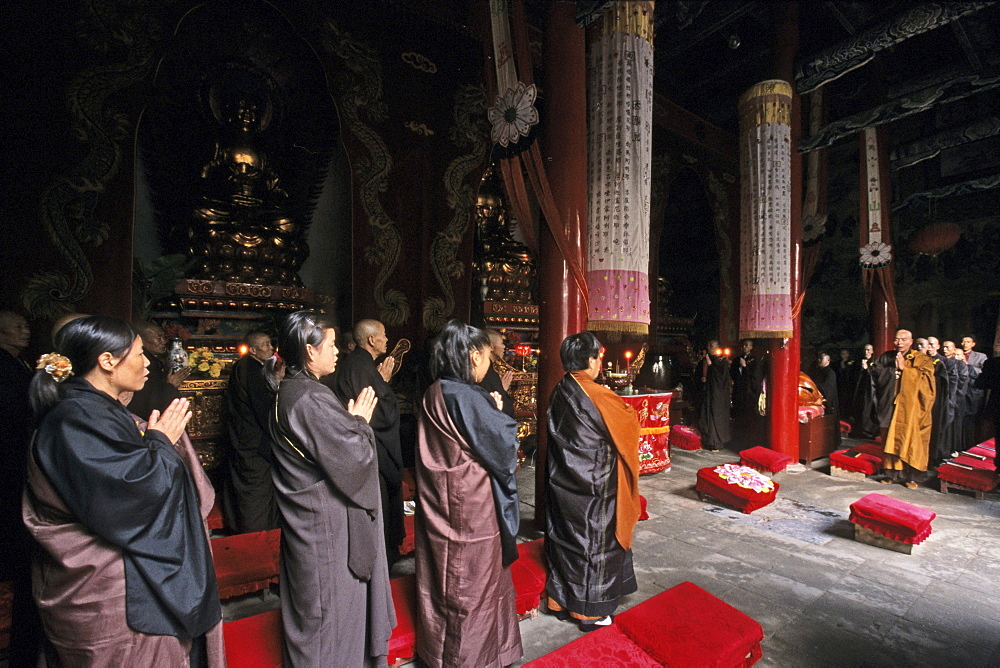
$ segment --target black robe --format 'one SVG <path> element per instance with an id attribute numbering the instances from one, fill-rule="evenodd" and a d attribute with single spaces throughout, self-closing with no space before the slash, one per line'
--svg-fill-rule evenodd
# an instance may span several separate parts
<path id="1" fill-rule="evenodd" d="M 935 399 L 932 411 L 932 431 L 930 445 L 930 461 L 936 465 L 949 457 L 951 451 L 947 449 L 946 435 L 949 426 L 954 417 L 954 409 L 956 388 L 952 378 L 957 378 L 957 371 L 955 361 L 939 354 L 934 356 L 935 364 Z"/>
<path id="2" fill-rule="evenodd" d="M 577 381 L 568 373 L 556 386 L 550 399 L 548 417 L 547 475 L 545 512 L 546 520 L 546 553 L 550 566 L 546 592 L 566 610 L 588 617 L 602 617 L 614 613 L 621 597 L 637 591 L 631 550 L 625 550 L 616 538 L 617 474 L 618 459 L 614 442 L 598 409 Z"/>
<path id="3" fill-rule="evenodd" d="M 849 420 L 853 413 L 852 405 L 854 396 L 855 389 L 858 379 L 859 363 L 855 359 L 850 359 L 845 363 L 839 359 L 834 369 L 837 380 L 837 390 L 838 412 L 844 419 Z"/>
<path id="4" fill-rule="evenodd" d="M 878 429 L 884 430 L 889 428 L 894 410 L 897 390 L 896 363 L 897 351 L 891 350 L 883 353 L 872 360 L 869 367 L 874 389 L 875 404 L 874 408 Z"/>
<path id="5" fill-rule="evenodd" d="M 513 397 L 503 387 L 501 377 L 491 365 L 482 380 L 478 385 L 484 389 L 489 393 L 498 392 L 502 399 L 502 411 L 510 417 L 515 419 L 515 409 Z"/>
<path id="6" fill-rule="evenodd" d="M 744 444 L 748 444 L 756 434 L 754 429 L 759 421 L 758 400 L 763 390 L 764 368 L 762 362 L 751 354 L 745 357 L 738 358 L 731 366 L 730 372 L 733 381 L 732 394 L 732 412 L 736 436 L 742 440 Z M 746 360 L 746 365 L 742 366 L 738 361 L 742 358 Z"/>
<path id="7" fill-rule="evenodd" d="M 397 549 L 405 537 L 403 521 L 402 474 L 403 466 L 399 434 L 400 417 L 397 397 L 388 382 L 383 379 L 371 354 L 360 346 L 339 360 L 336 372 L 324 380 L 345 406 L 357 397 L 365 387 L 372 387 L 378 399 L 378 403 L 370 421 L 370 425 L 375 435 L 382 504 L 385 544 L 392 557 L 397 556 Z"/>
<path id="8" fill-rule="evenodd" d="M 163 411 L 175 399 L 180 397 L 179 389 L 167 381 L 168 374 L 167 369 L 159 357 L 143 347 L 143 352 L 149 360 L 148 375 L 142 389 L 134 393 L 133 397 L 129 404 L 129 410 L 144 420 L 148 420 L 153 410 Z"/>
<path id="9" fill-rule="evenodd" d="M 832 367 L 828 366 L 826 367 L 816 367 L 811 374 L 812 379 L 823 396 L 826 413 L 839 414 L 838 386 L 836 373 Z"/>
<path id="10" fill-rule="evenodd" d="M 984 409 L 984 416 L 992 421 L 994 438 L 1000 436 L 1000 357 L 988 359 L 984 364 L 982 372 L 976 380 L 976 385 L 978 389 L 988 392 Z M 996 448 L 998 453 L 995 457 L 995 463 L 1000 471 L 1000 448 Z"/>
<path id="11" fill-rule="evenodd" d="M 838 422 L 834 429 L 834 445 L 839 447 L 841 440 L 841 433 L 839 425 L 840 415 L 838 385 L 838 379 L 835 371 L 831 366 L 815 368 L 811 377 L 824 398 L 825 414 L 833 416 L 834 420 Z"/>
<path id="12" fill-rule="evenodd" d="M 705 393 L 701 409 L 699 424 L 704 449 L 717 450 L 725 446 L 731 439 L 730 412 L 730 377 L 729 373 L 730 363 L 728 358 L 711 356 L 712 362 L 706 369 L 703 368 Z"/>
<path id="13" fill-rule="evenodd" d="M 955 363 L 957 378 L 955 396 L 955 410 L 953 418 L 945 435 L 944 450 L 950 455 L 951 452 L 961 452 L 971 447 L 972 443 L 967 442 L 967 432 L 966 423 L 968 419 L 966 411 L 969 400 L 970 374 L 970 368 L 967 363 L 962 360 L 951 360 Z"/>
<path id="14" fill-rule="evenodd" d="M 152 429 L 141 434 L 128 408 L 81 378 L 70 378 L 60 387 L 64 398 L 43 417 L 36 434 L 33 452 L 39 467 L 77 522 L 122 552 L 126 584 L 126 615 L 129 627 L 141 633 L 191 638 L 202 635 L 222 619 L 213 561 L 201 517 L 197 488 L 181 456 L 163 434 Z"/>
<path id="15" fill-rule="evenodd" d="M 6 555 L 0 561 L 0 580 L 9 580 L 20 565 L 24 566 L 30 559 L 30 539 L 24 529 L 21 518 L 21 492 L 25 485 L 27 455 L 34 423 L 33 414 L 28 400 L 29 388 L 33 373 L 26 363 L 10 354 L 6 349 L 0 348 L 0 554 Z"/>
<path id="16" fill-rule="evenodd" d="M 10 632 L 13 639 L 10 649 L 11 666 L 34 664 L 42 632 L 41 623 L 32 598 L 31 575 L 31 548 L 33 541 L 23 523 L 21 513 L 21 497 L 25 484 L 28 453 L 35 422 L 28 397 L 33 372 L 27 364 L 0 347 L 0 581 L 11 581 L 13 589 Z"/>
<path id="17" fill-rule="evenodd" d="M 873 438 L 879 435 L 879 423 L 876 409 L 877 405 L 871 366 L 871 359 L 868 368 L 863 368 L 861 362 L 858 363 L 857 379 L 852 402 L 852 419 L 853 435 L 859 438 Z"/>
<path id="18" fill-rule="evenodd" d="M 224 516 L 231 527 L 238 533 L 253 532 L 274 529 L 280 525 L 271 472 L 273 460 L 272 441 L 269 429 L 269 415 L 273 410 L 275 394 L 264 378 L 264 364 L 247 353 L 233 365 L 226 393 L 226 416 L 230 448 L 227 454 L 228 478 L 224 491 Z"/>

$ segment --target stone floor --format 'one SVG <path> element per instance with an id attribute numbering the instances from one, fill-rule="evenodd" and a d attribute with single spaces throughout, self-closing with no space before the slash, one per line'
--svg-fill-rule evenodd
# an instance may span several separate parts
<path id="1" fill-rule="evenodd" d="M 953 668 L 1000 666 L 1000 494 L 993 492 L 980 502 L 965 492 L 939 493 L 934 480 L 912 491 L 899 486 L 831 478 L 825 458 L 778 474 L 779 499 L 829 510 L 824 544 L 816 544 L 816 535 L 795 538 L 795 532 L 777 532 L 731 519 L 735 514 L 699 500 L 694 490 L 695 474 L 699 468 L 737 460 L 737 452 L 675 451 L 672 470 L 640 478 L 640 491 L 647 499 L 650 519 L 637 525 L 634 554 L 639 590 L 622 601 L 621 611 L 684 581 L 691 581 L 756 619 L 764 627 L 763 658 L 758 666 L 794 667 L 895 666 L 939 666 Z M 936 511 L 932 535 L 910 556 L 852 541 L 851 525 L 844 518 L 851 502 L 874 490 Z M 580 637 L 579 627 L 543 613 L 520 623 L 525 663 Z M 529 461 L 518 474 L 522 506 L 522 540 L 540 537 L 534 527 L 534 468 Z M 275 592 L 266 592 L 224 604 L 225 619 L 236 619 L 279 606 Z M 393 576 L 414 571 L 410 557 L 393 566 Z M 765 519 L 767 507 L 742 520 Z M 7 664 L 0 652 L 0 668 Z"/>
<path id="2" fill-rule="evenodd" d="M 640 491 L 647 499 L 650 519 L 637 525 L 634 554 L 639 590 L 622 601 L 623 610 L 683 581 L 691 581 L 756 619 L 764 627 L 763 658 L 758 666 L 802 667 L 845 666 L 1000 666 L 1000 496 L 995 491 L 979 502 L 966 492 L 939 493 L 933 480 L 916 491 L 869 481 L 847 481 L 830 477 L 826 458 L 776 475 L 780 498 L 847 514 L 850 503 L 874 490 L 936 511 L 932 535 L 909 556 L 853 541 L 850 523 L 835 519 L 828 542 L 821 545 L 737 522 L 704 510 L 712 505 L 699 500 L 694 490 L 695 474 L 702 467 L 738 460 L 736 452 L 675 451 L 672 470 L 640 478 Z M 544 614 L 519 624 L 527 662 L 563 645 L 582 634 L 575 625 Z M 525 466 L 519 474 L 524 538 L 534 538 L 533 466 Z"/>

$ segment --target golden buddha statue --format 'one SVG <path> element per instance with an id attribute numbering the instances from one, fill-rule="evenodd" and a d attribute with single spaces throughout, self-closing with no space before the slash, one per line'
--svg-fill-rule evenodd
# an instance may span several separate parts
<path id="1" fill-rule="evenodd" d="M 508 219 L 504 199 L 492 177 L 492 172 L 488 172 L 478 194 L 476 208 L 476 265 L 478 278 L 482 285 L 483 300 L 528 304 L 532 302 L 531 287 L 535 272 L 535 266 L 528 248 L 512 237 L 511 225 L 514 221 Z"/>
<path id="2" fill-rule="evenodd" d="M 238 97 L 226 112 L 221 111 L 223 105 L 213 104 L 213 111 L 222 126 L 221 137 L 216 143 L 212 160 L 203 166 L 200 175 L 202 187 L 188 232 L 188 252 L 199 260 L 196 266 L 197 278 L 259 284 L 302 285 L 297 273 L 309 252 L 300 227 L 289 214 L 288 197 L 261 146 L 260 136 L 269 123 L 270 112 L 246 97 Z"/>

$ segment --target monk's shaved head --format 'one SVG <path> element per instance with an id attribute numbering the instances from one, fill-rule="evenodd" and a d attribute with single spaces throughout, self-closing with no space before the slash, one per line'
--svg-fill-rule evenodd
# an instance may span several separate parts
<path id="1" fill-rule="evenodd" d="M 896 351 L 904 353 L 908 352 L 911 348 L 913 344 L 913 339 L 912 332 L 904 329 L 900 329 L 895 332 L 894 344 Z"/>

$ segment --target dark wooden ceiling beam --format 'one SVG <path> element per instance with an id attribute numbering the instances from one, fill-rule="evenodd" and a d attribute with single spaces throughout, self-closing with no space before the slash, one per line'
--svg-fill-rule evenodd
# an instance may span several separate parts
<path id="1" fill-rule="evenodd" d="M 895 148 L 890 155 L 892 169 L 900 169 L 909 167 L 936 156 L 943 150 L 959 146 L 995 136 L 1000 135 L 1000 116 L 994 115 L 961 127 L 948 130 L 927 138 L 920 139 Z"/>
<path id="2" fill-rule="evenodd" d="M 942 2 L 938 3 L 923 3 L 908 9 L 896 18 L 854 36 L 847 41 L 801 60 L 796 68 L 796 83 L 799 94 L 804 94 L 849 72 L 865 65 L 873 59 L 877 53 L 909 38 L 948 24 L 961 17 L 993 4 L 993 2 Z"/>
<path id="3" fill-rule="evenodd" d="M 898 211 L 918 202 L 936 199 L 943 199 L 951 197 L 976 193 L 1000 187 L 1000 174 L 993 175 L 937 188 L 912 194 L 892 206 L 892 211 Z"/>
<path id="4" fill-rule="evenodd" d="M 970 64 L 976 72 L 984 70 L 983 62 L 976 50 L 973 46 L 966 30 L 960 20 L 956 20 L 951 25 L 952 30 Z"/>
<path id="5" fill-rule="evenodd" d="M 729 25 L 757 8 L 758 2 L 748 2 L 706 26 L 698 30 L 688 37 L 677 41 L 672 44 L 664 45 L 657 43 L 657 48 L 654 59 L 658 62 L 671 59 L 690 50 L 696 45 L 712 35 L 722 30 Z"/>
<path id="6" fill-rule="evenodd" d="M 853 25 L 845 14 L 841 10 L 835 1 L 828 1 L 823 3 L 828 10 L 841 25 L 850 36 L 856 35 L 857 29 Z"/>
<path id="7" fill-rule="evenodd" d="M 653 120 L 655 124 L 691 142 L 717 154 L 734 163 L 738 160 L 738 141 L 736 136 L 708 122 L 660 95 L 656 94 L 654 98 Z"/>
<path id="8" fill-rule="evenodd" d="M 939 85 L 919 91 L 909 96 L 897 98 L 885 104 L 833 122 L 825 126 L 817 133 L 799 142 L 799 151 L 804 153 L 827 146 L 841 138 L 852 135 L 865 128 L 876 126 L 910 116 L 930 109 L 938 105 L 953 102 L 983 92 L 1000 88 L 1000 74 L 978 75 L 959 76 Z"/>

